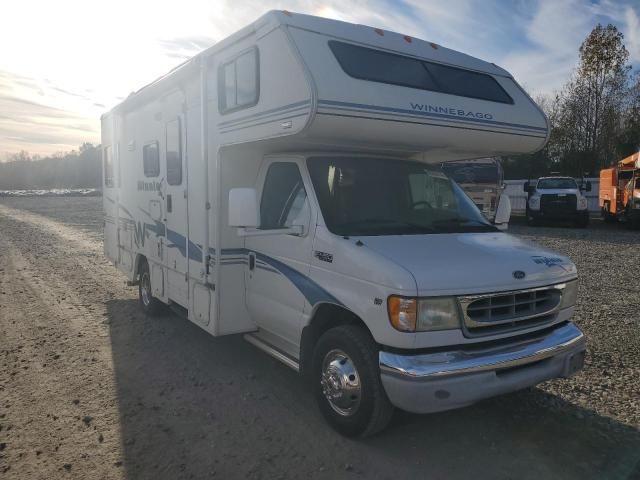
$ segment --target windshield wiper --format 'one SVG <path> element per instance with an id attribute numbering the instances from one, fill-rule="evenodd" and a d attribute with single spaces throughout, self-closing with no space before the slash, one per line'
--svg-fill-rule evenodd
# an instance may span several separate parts
<path id="1" fill-rule="evenodd" d="M 434 229 L 433 228 L 413 223 L 394 219 L 376 218 L 369 218 L 367 219 L 344 223 L 336 226 L 338 228 L 342 230 L 346 228 L 347 229 L 353 228 L 359 226 L 369 227 L 377 229 L 384 229 L 385 227 L 397 229 L 399 227 L 408 228 L 415 232 L 416 231 L 427 233 L 433 233 Z M 358 233 L 350 233 L 352 236 Z"/>
<path id="2" fill-rule="evenodd" d="M 471 227 L 485 227 L 491 229 L 495 229 L 494 225 L 480 221 L 472 219 L 448 218 L 449 219 L 444 219 L 433 221 L 433 225 L 438 226 L 448 226 Z"/>

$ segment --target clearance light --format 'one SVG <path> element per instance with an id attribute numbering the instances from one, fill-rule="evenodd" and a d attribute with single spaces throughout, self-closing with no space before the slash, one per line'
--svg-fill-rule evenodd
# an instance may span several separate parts
<path id="1" fill-rule="evenodd" d="M 438 45 L 434 43 L 430 43 L 430 45 L 432 48 L 437 50 L 438 49 Z"/>
<path id="2" fill-rule="evenodd" d="M 376 28 L 375 27 L 374 32 L 377 34 L 381 36 L 384 36 L 384 31 L 378 28 Z"/>
<path id="3" fill-rule="evenodd" d="M 408 36 L 409 35 L 404 35 L 404 40 L 408 43 L 412 43 L 412 37 Z"/>
<path id="4" fill-rule="evenodd" d="M 414 298 L 410 298 L 395 296 L 390 296 L 388 300 L 388 310 L 390 322 L 395 329 L 406 332 L 414 332 L 416 328 L 416 321 L 417 317 L 416 313 L 417 307 L 417 303 Z"/>

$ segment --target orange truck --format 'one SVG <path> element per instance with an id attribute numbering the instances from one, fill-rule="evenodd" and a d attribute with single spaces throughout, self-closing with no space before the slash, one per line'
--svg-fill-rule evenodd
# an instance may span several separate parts
<path id="1" fill-rule="evenodd" d="M 640 152 L 627 157 L 620 161 L 613 167 L 601 170 L 600 174 L 599 203 L 603 218 L 608 221 L 619 220 L 625 221 L 633 228 L 640 226 Z"/>

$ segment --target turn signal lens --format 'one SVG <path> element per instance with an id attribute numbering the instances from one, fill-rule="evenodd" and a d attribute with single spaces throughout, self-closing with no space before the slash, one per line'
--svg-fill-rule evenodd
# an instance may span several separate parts
<path id="1" fill-rule="evenodd" d="M 395 329 L 405 332 L 414 332 L 416 329 L 416 318 L 417 304 L 416 299 L 396 296 L 390 296 L 388 299 L 388 310 L 390 322 Z"/>

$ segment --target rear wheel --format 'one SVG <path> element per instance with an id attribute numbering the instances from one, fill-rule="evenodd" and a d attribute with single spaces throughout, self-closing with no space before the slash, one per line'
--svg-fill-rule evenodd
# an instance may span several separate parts
<path id="1" fill-rule="evenodd" d="M 366 330 L 356 325 L 343 325 L 329 330 L 320 338 L 314 350 L 312 366 L 312 374 L 314 393 L 321 412 L 329 424 L 340 433 L 347 436 L 367 436 L 372 435 L 384 429 L 392 418 L 393 408 L 381 383 L 378 362 L 378 348 Z"/>
<path id="2" fill-rule="evenodd" d="M 146 260 L 140 265 L 139 282 L 138 284 L 139 288 L 139 301 L 145 314 L 155 315 L 161 312 L 163 305 L 159 300 L 154 297 L 153 298 L 149 266 Z"/>

